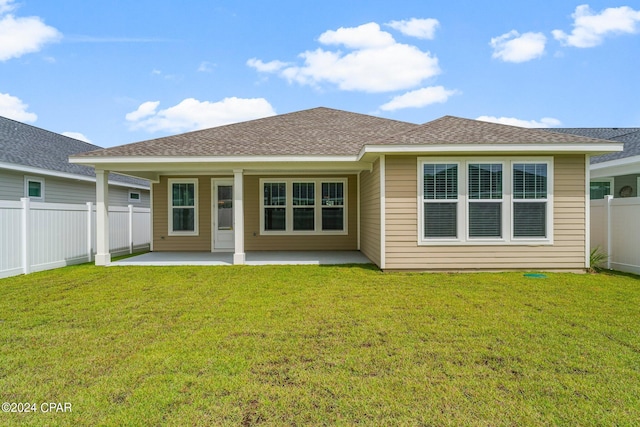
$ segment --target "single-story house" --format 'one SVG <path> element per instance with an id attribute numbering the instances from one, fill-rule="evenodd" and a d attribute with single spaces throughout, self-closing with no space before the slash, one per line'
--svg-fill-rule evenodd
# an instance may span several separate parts
<path id="1" fill-rule="evenodd" d="M 550 131 L 572 134 L 624 143 L 624 150 L 620 152 L 609 153 L 592 157 L 590 166 L 591 174 L 591 199 L 602 199 L 606 195 L 611 195 L 615 198 L 624 197 L 640 197 L 640 128 L 554 128 Z"/>
<path id="2" fill-rule="evenodd" d="M 383 270 L 499 270 L 536 269 L 583 272 L 589 263 L 589 156 L 622 150 L 622 144 L 593 138 L 521 128 L 448 116 L 420 125 L 327 108 L 317 108 L 79 154 L 71 157 L 71 162 L 96 168 L 98 203 L 98 251 L 95 264 L 109 265 L 107 214 L 104 204 L 109 192 L 104 178 L 110 170 L 152 181 L 152 251 L 232 251 L 234 263 L 243 265 L 247 251 L 359 250 Z"/>
<path id="3" fill-rule="evenodd" d="M 79 204 L 96 202 L 96 183 L 94 167 L 69 163 L 69 155 L 100 149 L 101 147 L 0 116 L 0 200 L 15 201 L 27 197 L 36 202 Z M 150 207 L 150 186 L 147 180 L 116 174 L 109 174 L 109 206 L 121 206 Z"/>

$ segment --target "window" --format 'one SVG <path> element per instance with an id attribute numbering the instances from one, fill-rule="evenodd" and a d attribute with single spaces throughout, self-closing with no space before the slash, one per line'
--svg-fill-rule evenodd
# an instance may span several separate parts
<path id="1" fill-rule="evenodd" d="M 264 188 L 264 230 L 275 231 L 282 231 L 286 230 L 286 183 L 280 182 L 274 183 L 265 183 Z"/>
<path id="2" fill-rule="evenodd" d="M 141 193 L 138 191 L 129 191 L 128 196 L 128 201 L 130 202 L 139 203 L 141 200 Z"/>
<path id="3" fill-rule="evenodd" d="M 468 232 L 469 238 L 502 238 L 502 200 L 503 194 L 502 171 L 503 165 L 498 163 L 470 163 L 468 166 Z"/>
<path id="4" fill-rule="evenodd" d="M 169 235 L 198 235 L 197 189 L 197 180 L 170 179 L 168 187 L 169 189 Z"/>
<path id="5" fill-rule="evenodd" d="M 424 238 L 458 238 L 457 225 L 458 187 L 458 163 L 424 163 L 423 168 L 424 226 Z"/>
<path id="6" fill-rule="evenodd" d="M 520 160 L 497 157 L 499 158 L 481 158 L 419 159 L 419 244 L 552 244 L 552 158 L 529 158 Z"/>
<path id="7" fill-rule="evenodd" d="M 311 231 L 315 230 L 315 182 L 293 182 L 293 231 Z"/>
<path id="8" fill-rule="evenodd" d="M 590 181 L 590 199 L 593 200 L 602 199 L 607 195 L 613 195 L 613 179 L 608 180 Z"/>
<path id="9" fill-rule="evenodd" d="M 546 226 L 547 200 L 547 164 L 543 163 L 515 163 L 513 166 L 513 236 L 516 238 L 527 237 L 538 238 L 546 238 L 547 234 Z"/>
<path id="10" fill-rule="evenodd" d="M 344 182 L 322 182 L 322 231 L 342 231 L 344 228 Z"/>
<path id="11" fill-rule="evenodd" d="M 288 178 L 271 180 L 261 179 L 261 185 L 264 195 L 261 201 L 262 216 L 261 221 L 261 234 L 346 234 L 346 179 L 328 179 Z"/>
<path id="12" fill-rule="evenodd" d="M 35 201 L 44 201 L 44 178 L 29 177 L 25 177 L 25 196 Z"/>

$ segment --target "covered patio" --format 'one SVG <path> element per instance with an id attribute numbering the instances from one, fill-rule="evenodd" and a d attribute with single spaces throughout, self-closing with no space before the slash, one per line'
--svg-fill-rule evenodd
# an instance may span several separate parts
<path id="1" fill-rule="evenodd" d="M 245 265 L 328 265 L 351 264 L 370 264 L 371 262 L 366 256 L 359 251 L 251 251 L 246 253 Z M 234 264 L 234 254 L 230 252 L 150 252 L 147 253 L 111 262 L 109 266 L 163 266 L 196 265 L 218 266 Z"/>

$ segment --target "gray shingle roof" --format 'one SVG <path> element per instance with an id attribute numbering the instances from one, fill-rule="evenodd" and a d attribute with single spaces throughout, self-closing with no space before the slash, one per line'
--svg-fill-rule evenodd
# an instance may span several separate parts
<path id="1" fill-rule="evenodd" d="M 445 116 L 417 127 L 404 133 L 395 135 L 383 141 L 377 141 L 383 144 L 473 144 L 563 144 L 586 143 L 601 143 L 606 141 L 568 134 L 555 134 L 538 130 L 449 116 Z"/>
<path id="2" fill-rule="evenodd" d="M 584 136 L 618 142 L 624 143 L 624 150 L 620 152 L 610 153 L 598 156 L 591 157 L 591 164 L 599 163 L 635 156 L 640 156 L 640 128 L 552 128 L 543 130 L 547 131 Z"/>
<path id="3" fill-rule="evenodd" d="M 544 132 L 540 130 L 522 128 L 448 116 L 421 125 L 321 107 L 312 109 L 255 120 L 233 124 L 84 153 L 77 157 L 119 157 L 123 156 L 176 157 L 253 156 L 319 155 L 357 156 L 364 145 L 485 144 L 548 144 L 601 143 L 605 141 L 567 134 Z"/>
<path id="4" fill-rule="evenodd" d="M 316 108 L 307 110 L 222 126 L 120 146 L 83 154 L 82 156 L 208 156 L 313 155 L 357 155 L 364 144 L 415 128 L 416 124 L 326 108 Z"/>
<path id="5" fill-rule="evenodd" d="M 70 155 L 101 149 L 101 147 L 16 121 L 0 116 L 0 162 L 32 167 L 42 169 L 90 177 L 95 177 L 95 172 L 93 167 L 68 163 L 68 159 Z M 148 186 L 148 182 L 143 180 L 116 174 L 112 174 L 109 179 L 127 184 Z"/>

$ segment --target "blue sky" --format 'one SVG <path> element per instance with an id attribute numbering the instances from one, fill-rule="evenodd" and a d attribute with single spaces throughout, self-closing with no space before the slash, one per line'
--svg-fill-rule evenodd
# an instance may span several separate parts
<path id="1" fill-rule="evenodd" d="M 636 1 L 468 1 L 276 1 L 174 1 L 0 0 L 0 115 L 107 147 L 250 119 L 322 106 L 422 124 L 446 114 L 537 127 L 639 127 L 640 119 L 640 2 Z"/>

